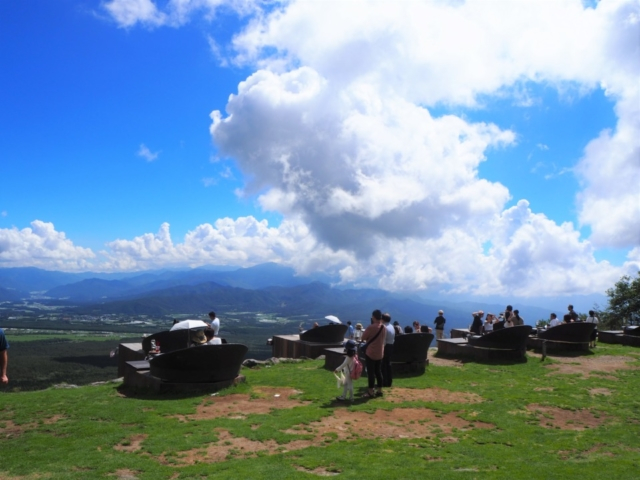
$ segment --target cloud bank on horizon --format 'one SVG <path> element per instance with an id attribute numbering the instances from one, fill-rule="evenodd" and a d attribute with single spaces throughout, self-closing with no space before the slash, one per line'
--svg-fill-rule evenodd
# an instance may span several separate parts
<path id="1" fill-rule="evenodd" d="M 640 1 L 604 0 L 591 7 L 579 1 L 537 2 L 430 1 L 401 3 L 360 1 L 331 3 L 298 1 L 271 3 L 212 0 L 110 0 L 103 7 L 117 27 L 136 29 L 182 28 L 195 18 L 213 19 L 224 8 L 245 19 L 227 46 L 213 41 L 212 56 L 224 52 L 224 63 L 253 69 L 224 107 L 211 113 L 210 134 L 220 156 L 233 160 L 246 179 L 239 197 L 255 198 L 263 210 L 283 215 L 277 227 L 249 215 L 195 226 L 180 242 L 173 242 L 167 222 L 157 232 L 111 241 L 99 252 L 76 246 L 51 224 L 36 219 L 29 228 L 0 229 L 0 266 L 32 266 L 65 270 L 129 270 L 213 264 L 248 266 L 271 261 L 291 266 L 301 273 L 324 271 L 338 275 L 343 283 L 397 290 L 429 290 L 488 295 L 537 296 L 602 292 L 624 274 L 634 275 L 640 265 Z M 509 151 L 522 141 L 521 133 L 496 121 L 477 121 L 463 112 L 484 110 L 496 99 L 524 105 L 543 101 L 534 93 L 537 84 L 577 98 L 601 89 L 613 104 L 617 123 L 586 143 L 570 170 L 579 183 L 574 199 L 575 222 L 556 222 L 502 183 L 482 177 L 481 166 L 497 152 Z M 626 259 L 620 266 L 596 258 L 598 250 L 626 249 Z M 151 162 L 158 156 L 142 144 L 138 154 Z M 522 164 L 523 177 L 531 166 Z"/>

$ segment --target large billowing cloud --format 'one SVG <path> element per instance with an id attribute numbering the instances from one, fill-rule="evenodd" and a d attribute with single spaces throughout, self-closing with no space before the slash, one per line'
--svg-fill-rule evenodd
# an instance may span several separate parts
<path id="1" fill-rule="evenodd" d="M 268 3 L 268 12 L 259 12 L 259 2 L 226 2 L 215 0 L 110 0 L 103 5 L 120 27 L 182 26 L 197 12 L 210 16 L 229 4 L 243 14 L 256 14 L 230 46 L 236 54 L 228 61 L 253 66 L 256 71 L 240 85 L 223 112 L 212 112 L 211 134 L 221 153 L 234 159 L 247 177 L 245 196 L 256 196 L 264 209 L 280 212 L 285 219 L 277 228 L 251 217 L 223 219 L 196 227 L 175 244 L 165 223 L 157 233 L 110 242 L 94 265 L 107 270 L 226 264 L 247 266 L 271 260 L 292 266 L 302 273 L 324 270 L 338 274 L 343 282 L 396 290 L 431 289 L 482 294 L 532 296 L 602 292 L 621 276 L 640 268 L 640 112 L 639 61 L 640 3 L 636 0 L 604 0 L 587 9 L 580 0 L 497 2 L 473 1 L 375 2 L 297 2 Z M 493 149 L 510 149 L 520 133 L 498 124 L 472 122 L 463 117 L 435 115 L 437 106 L 479 108 L 496 98 L 525 99 L 533 83 L 580 95 L 601 88 L 614 103 L 618 124 L 591 140 L 572 169 L 582 186 L 576 197 L 579 225 L 557 224 L 542 214 L 532 211 L 526 199 L 515 198 L 517 205 L 507 208 L 511 195 L 506 185 L 485 180 L 479 173 L 480 162 L 490 161 Z M 34 222 L 33 229 L 0 231 L 0 259 L 6 265 L 22 261 L 76 269 L 92 258 L 93 252 L 75 246 L 49 224 Z M 630 248 L 627 262 L 618 268 L 594 258 L 595 248 Z M 590 227 L 591 237 L 582 239 L 577 226 Z"/>
<path id="2" fill-rule="evenodd" d="M 356 254 L 359 263 L 343 268 L 343 278 L 353 280 L 376 272 L 390 287 L 417 288 L 440 284 L 482 292 L 588 291 L 592 276 L 614 278 L 621 271 L 594 259 L 594 247 L 632 247 L 640 245 L 640 140 L 639 54 L 640 3 L 611 0 L 586 9 L 580 1 L 538 2 L 412 2 L 393 9 L 385 2 L 344 2 L 329 9 L 320 2 L 293 2 L 255 22 L 234 39 L 238 62 L 254 64 L 261 69 L 241 84 L 226 106 L 226 115 L 213 111 L 211 132 L 222 153 L 234 158 L 250 179 L 246 194 L 258 194 L 262 207 L 300 217 L 322 244 Z M 486 230 L 512 224 L 513 209 L 503 211 L 510 194 L 505 186 L 481 179 L 477 167 L 496 148 L 507 148 L 517 140 L 515 133 L 492 124 L 476 124 L 454 116 L 434 117 L 430 112 L 439 104 L 481 107 L 491 97 L 520 97 L 533 82 L 581 94 L 600 88 L 614 101 L 618 122 L 614 130 L 603 132 L 587 146 L 574 169 L 584 188 L 577 196 L 580 223 L 591 228 L 592 240 L 584 242 L 572 224 L 557 225 L 542 215 L 531 212 L 526 201 L 519 202 L 515 212 L 527 211 L 527 221 L 507 237 L 487 235 Z M 635 269 L 638 265 L 632 261 L 624 268 Z M 480 278 L 484 270 L 492 280 Z"/>
<path id="3" fill-rule="evenodd" d="M 31 227 L 20 230 L 16 228 L 0 229 L 0 267 L 36 266 L 46 269 L 55 269 L 67 271 L 87 270 L 92 264 L 95 254 L 89 249 L 77 246 L 62 232 L 56 231 L 52 223 L 36 220 L 31 223 Z"/>

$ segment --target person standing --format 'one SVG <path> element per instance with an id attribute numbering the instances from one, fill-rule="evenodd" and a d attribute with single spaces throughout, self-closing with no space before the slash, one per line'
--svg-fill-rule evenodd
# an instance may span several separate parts
<path id="1" fill-rule="evenodd" d="M 511 318 L 514 327 L 515 326 L 520 326 L 524 325 L 524 320 L 519 314 L 519 310 L 515 309 Z"/>
<path id="2" fill-rule="evenodd" d="M 577 322 L 579 321 L 579 317 L 577 313 L 574 310 L 574 309 L 573 305 L 568 305 L 568 311 L 567 316 L 568 314 L 571 320 L 569 321 L 572 322 Z"/>
<path id="3" fill-rule="evenodd" d="M 352 321 L 347 321 L 348 330 L 347 331 L 347 338 L 351 340 L 355 339 L 354 338 L 354 328 L 351 322 Z"/>
<path id="4" fill-rule="evenodd" d="M 439 310 L 438 315 L 435 319 L 434 321 L 436 334 L 436 339 L 442 339 L 444 335 L 444 326 L 446 322 L 446 320 L 443 315 L 444 314 L 443 310 Z"/>
<path id="5" fill-rule="evenodd" d="M 481 335 L 483 325 L 482 318 L 484 315 L 484 313 L 481 309 L 480 311 L 472 313 L 473 317 L 473 322 L 469 330 L 471 334 L 477 335 Z"/>
<path id="6" fill-rule="evenodd" d="M 382 359 L 384 355 L 384 349 L 386 338 L 386 329 L 382 323 L 382 312 L 377 309 L 372 312 L 371 323 L 363 333 L 362 340 L 367 342 L 366 353 L 366 361 L 368 380 L 368 388 L 367 397 L 382 396 L 382 390 L 383 384 L 381 368 Z M 377 391 L 373 388 L 376 383 Z"/>
<path id="7" fill-rule="evenodd" d="M 345 352 L 344 350 L 345 359 L 341 365 L 333 371 L 337 374 L 342 371 L 345 379 L 343 387 L 343 394 L 335 399 L 339 401 L 344 401 L 348 400 L 353 401 L 354 397 L 353 386 L 353 381 L 351 374 L 354 368 L 354 360 L 357 354 L 357 350 L 356 343 L 352 340 L 348 340 L 345 345 Z"/>
<path id="8" fill-rule="evenodd" d="M 218 336 L 220 326 L 220 322 L 219 318 L 217 318 L 216 314 L 214 311 L 210 311 L 208 315 L 211 321 L 211 327 L 214 331 L 214 336 Z"/>
<path id="9" fill-rule="evenodd" d="M 391 324 L 391 317 L 389 313 L 382 314 L 383 323 L 386 329 L 386 333 L 384 351 L 382 363 L 382 371 L 383 387 L 392 387 L 392 374 L 391 357 L 393 353 L 395 337 L 395 329 Z"/>
<path id="10" fill-rule="evenodd" d="M 503 319 L 505 322 L 511 318 L 513 314 L 513 309 L 512 305 L 507 305 L 504 314 L 504 319 Z"/>
<path id="11" fill-rule="evenodd" d="M 9 344 L 4 333 L 3 329 L 0 328 L 0 384 L 8 384 L 7 368 L 8 364 L 8 352 Z"/>

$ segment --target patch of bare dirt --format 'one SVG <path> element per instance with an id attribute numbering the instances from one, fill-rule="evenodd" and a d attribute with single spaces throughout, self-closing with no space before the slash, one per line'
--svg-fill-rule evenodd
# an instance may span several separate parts
<path id="1" fill-rule="evenodd" d="M 575 449 L 558 451 L 558 454 L 562 460 L 574 459 L 578 459 L 583 460 L 596 455 L 599 456 L 616 457 L 612 452 L 602 451 L 604 445 L 596 445 L 587 450 L 581 451 Z"/>
<path id="2" fill-rule="evenodd" d="M 141 443 L 149 436 L 146 434 L 137 434 L 131 436 L 128 440 L 119 444 L 113 447 L 115 450 L 127 452 L 133 452 L 138 451 L 141 447 Z"/>
<path id="3" fill-rule="evenodd" d="M 275 409 L 283 409 L 306 405 L 311 403 L 289 398 L 302 392 L 292 388 L 258 387 L 253 390 L 255 395 L 243 394 L 234 394 L 218 397 L 209 397 L 198 407 L 195 415 L 177 416 L 181 421 L 209 419 L 224 417 L 236 419 L 244 419 L 251 414 L 266 414 Z"/>
<path id="4" fill-rule="evenodd" d="M 289 434 L 305 437 L 285 444 L 278 444 L 275 440 L 257 441 L 231 435 L 227 430 L 218 429 L 218 440 L 204 447 L 182 452 L 176 456 L 161 455 L 159 459 L 162 464 L 189 465 L 201 462 L 220 462 L 233 458 L 248 458 L 263 454 L 275 454 L 298 450 L 314 446 L 319 446 L 335 441 L 356 438 L 368 438 L 372 439 L 383 438 L 439 438 L 441 442 L 452 443 L 459 441 L 454 434 L 477 428 L 495 428 L 492 424 L 462 419 L 454 412 L 443 414 L 424 408 L 402 408 L 390 411 L 378 410 L 372 414 L 364 412 L 352 412 L 342 409 L 334 411 L 334 415 L 310 424 L 301 425 L 284 431 Z"/>
<path id="5" fill-rule="evenodd" d="M 476 403 L 480 403 L 483 399 L 477 394 L 465 392 L 455 392 L 444 389 L 438 388 L 415 389 L 394 387 L 393 389 L 385 391 L 385 400 L 394 403 L 398 403 L 414 401 L 436 402 L 449 403 L 463 403 L 467 404 Z"/>
<path id="6" fill-rule="evenodd" d="M 37 429 L 39 424 L 38 422 L 31 422 L 18 425 L 10 420 L 0 421 L 0 438 L 12 438 L 21 435 L 27 431 Z M 42 423 L 46 425 L 56 424 L 61 419 L 66 418 L 62 415 L 54 415 L 54 416 L 42 419 Z"/>
<path id="7" fill-rule="evenodd" d="M 494 428 L 493 425 L 481 422 L 464 420 L 453 412 L 442 414 L 426 408 L 403 408 L 390 411 L 378 410 L 372 414 L 364 412 L 352 412 L 345 410 L 336 410 L 333 416 L 324 418 L 320 421 L 284 431 L 290 434 L 313 434 L 319 439 L 332 436 L 340 440 L 354 438 L 432 438 L 440 434 L 449 434 L 455 431 L 464 431 L 476 428 Z"/>
<path id="8" fill-rule="evenodd" d="M 464 364 L 462 360 L 458 359 L 438 357 L 434 355 L 437 351 L 437 349 L 430 349 L 431 355 L 428 355 L 429 365 L 450 367 L 454 367 L 461 368 Z"/>
<path id="9" fill-rule="evenodd" d="M 558 357 L 554 357 L 555 361 L 560 362 L 560 364 L 555 364 L 547 365 L 546 368 L 553 370 L 552 374 L 581 374 L 584 378 L 588 378 L 597 372 L 604 373 L 613 373 L 622 370 L 629 370 L 639 368 L 628 363 L 635 360 L 633 358 L 625 356 L 598 356 L 596 357 L 574 357 L 570 358 Z M 607 377 L 611 379 L 616 377 Z"/>
<path id="10" fill-rule="evenodd" d="M 168 457 L 163 454 L 160 457 L 160 462 L 166 464 L 189 465 L 202 462 L 212 463 L 224 461 L 231 458 L 245 458 L 256 457 L 258 453 L 269 454 L 284 453 L 290 451 L 299 450 L 314 445 L 314 440 L 298 440 L 282 445 L 273 440 L 268 440 L 264 442 L 256 441 L 241 437 L 234 437 L 226 430 L 218 430 L 218 441 L 210 444 L 205 447 L 182 452 L 176 457 Z"/>
<path id="11" fill-rule="evenodd" d="M 535 390 L 533 391 L 544 391 L 551 392 L 555 389 L 552 387 L 537 387 L 533 389 Z"/>
<path id="12" fill-rule="evenodd" d="M 594 396 L 598 395 L 609 396 L 612 394 L 612 391 L 606 388 L 594 388 L 589 390 L 590 395 Z"/>
<path id="13" fill-rule="evenodd" d="M 565 430 L 583 430 L 587 428 L 594 428 L 600 426 L 609 418 L 605 416 L 596 417 L 589 409 L 582 409 L 573 411 L 551 406 L 545 406 L 537 404 L 531 404 L 526 407 L 528 411 L 537 415 L 540 421 L 541 426 L 547 428 L 559 428 Z"/>
<path id="14" fill-rule="evenodd" d="M 137 473 L 140 473 L 138 472 L 134 472 L 133 470 L 125 469 L 119 469 L 113 474 L 108 475 L 110 476 L 114 476 L 119 480 L 137 480 L 138 478 Z"/>
<path id="15" fill-rule="evenodd" d="M 302 466 L 295 466 L 296 470 L 302 472 L 319 476 L 335 476 L 340 474 L 340 471 L 336 470 L 329 470 L 323 467 L 318 467 L 314 469 L 309 469 Z"/>

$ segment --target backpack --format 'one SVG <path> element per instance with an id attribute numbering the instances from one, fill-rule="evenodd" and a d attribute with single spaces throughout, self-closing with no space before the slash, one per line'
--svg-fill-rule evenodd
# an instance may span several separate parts
<path id="1" fill-rule="evenodd" d="M 353 367 L 350 372 L 350 377 L 351 379 L 356 380 L 360 378 L 362 374 L 363 368 L 363 366 L 358 357 L 356 353 L 353 358 Z"/>

